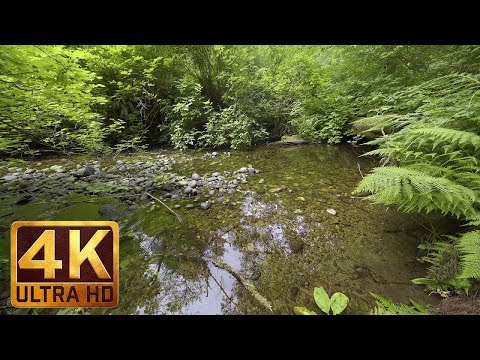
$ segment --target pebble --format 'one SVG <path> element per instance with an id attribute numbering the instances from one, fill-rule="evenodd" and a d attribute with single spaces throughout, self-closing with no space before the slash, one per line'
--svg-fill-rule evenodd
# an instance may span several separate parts
<path id="1" fill-rule="evenodd" d="M 327 212 L 328 213 L 332 215 L 336 215 L 338 213 L 333 209 L 328 209 L 326 210 Z"/>
<path id="2" fill-rule="evenodd" d="M 200 204 L 200 207 L 205 210 L 210 208 L 211 206 L 212 205 L 208 202 L 204 202 Z"/>
<path id="3" fill-rule="evenodd" d="M 260 179 L 258 183 L 261 184 L 265 183 L 265 179 Z"/>

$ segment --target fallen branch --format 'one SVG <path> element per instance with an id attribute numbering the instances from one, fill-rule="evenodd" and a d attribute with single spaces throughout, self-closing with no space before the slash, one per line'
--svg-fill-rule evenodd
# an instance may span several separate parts
<path id="1" fill-rule="evenodd" d="M 174 214 L 179 222 L 182 222 L 182 218 L 173 210 L 167 205 L 164 202 L 150 194 L 151 193 L 146 193 L 146 195 L 147 195 L 153 199 L 157 201 L 164 206 L 172 213 Z"/>
<path id="2" fill-rule="evenodd" d="M 215 267 L 220 268 L 228 272 L 240 282 L 252 295 L 259 303 L 272 312 L 272 306 L 268 300 L 257 291 L 254 285 L 231 267 L 227 264 L 220 261 L 216 261 L 211 259 L 205 259 L 206 261 L 210 261 Z"/>

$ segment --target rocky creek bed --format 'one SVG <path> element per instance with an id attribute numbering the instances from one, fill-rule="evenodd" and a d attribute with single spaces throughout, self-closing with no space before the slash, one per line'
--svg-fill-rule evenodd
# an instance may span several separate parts
<path id="1" fill-rule="evenodd" d="M 118 221 L 121 227 L 120 258 L 121 276 L 120 305 L 114 309 L 88 311 L 92 313 L 207 314 L 234 313 L 246 314 L 267 313 L 291 314 L 293 306 L 304 306 L 315 309 L 311 294 L 314 286 L 324 286 L 328 292 L 342 291 L 351 298 L 346 314 L 368 313 L 374 302 L 369 293 L 373 292 L 396 301 L 408 302 L 410 298 L 424 304 L 435 303 L 439 300 L 427 295 L 422 287 L 413 285 L 409 280 L 424 275 L 424 266 L 416 261 L 416 247 L 425 231 L 421 219 L 352 197 L 351 192 L 360 178 L 359 167 L 367 173 L 374 161 L 358 157 L 350 146 L 305 145 L 301 146 L 264 146 L 253 151 L 209 152 L 161 150 L 120 156 L 116 159 L 77 156 L 0 164 L 0 311 L 25 313 L 30 310 L 14 310 L 8 306 L 9 262 L 9 225 L 16 220 L 91 220 L 110 219 Z M 271 306 L 271 311 L 239 281 L 239 276 L 252 284 Z M 39 313 L 55 313 L 55 310 L 43 310 Z"/>

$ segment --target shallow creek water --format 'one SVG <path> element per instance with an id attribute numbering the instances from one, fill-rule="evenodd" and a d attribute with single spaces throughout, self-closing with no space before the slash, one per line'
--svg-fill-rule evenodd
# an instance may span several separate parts
<path id="1" fill-rule="evenodd" d="M 234 151 L 231 156 L 204 157 L 202 152 L 191 151 L 182 153 L 168 150 L 121 156 L 126 161 L 146 159 L 160 153 L 175 157 L 177 161 L 171 171 L 179 175 L 191 176 L 192 171 L 204 176 L 214 172 L 232 171 L 251 164 L 262 172 L 248 177 L 247 183 L 240 184 L 234 193 L 225 193 L 223 203 L 215 203 L 208 209 L 184 207 L 192 200 L 164 200 L 169 206 L 182 205 L 175 211 L 183 218 L 181 223 L 162 206 L 145 199 L 136 210 L 125 208 L 118 220 L 120 227 L 120 304 L 115 309 L 90 309 L 89 313 L 136 314 L 292 314 L 294 305 L 317 310 L 312 297 L 313 287 L 323 286 L 330 294 L 341 290 L 351 299 L 346 314 L 366 314 L 375 305 L 370 291 L 397 302 L 407 303 L 412 299 L 425 305 L 437 301 L 420 286 L 414 285 L 409 280 L 425 275 L 425 266 L 416 261 L 416 249 L 424 230 L 417 215 L 410 215 L 351 196 L 352 190 L 364 174 L 375 165 L 372 159 L 359 158 L 350 146 L 307 145 L 303 146 L 264 146 L 251 151 Z M 37 201 L 23 205 L 14 205 L 4 196 L 0 210 L 0 260 L 9 258 L 9 225 L 16 220 L 108 220 L 110 216 L 98 214 L 100 207 L 117 200 L 108 196 L 76 194 L 68 194 L 62 201 L 39 197 Z M 261 305 L 229 272 L 213 265 L 208 258 L 221 260 L 254 284 L 256 288 L 272 305 L 272 312 Z M 4 273 L 2 288 L 8 287 L 9 275 Z M 329 214 L 326 209 L 335 209 L 336 215 Z M 55 158 L 43 162 L 55 164 Z M 47 314 L 57 310 L 41 310 Z M 99 159 L 107 163 L 113 159 Z"/>

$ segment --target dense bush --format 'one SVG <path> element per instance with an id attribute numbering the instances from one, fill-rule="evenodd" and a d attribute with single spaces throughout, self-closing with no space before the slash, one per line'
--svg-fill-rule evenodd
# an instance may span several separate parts
<path id="1" fill-rule="evenodd" d="M 55 46 L 0 46 L 0 152 L 12 155 L 31 154 L 49 151 L 61 152 L 78 151 L 98 151 L 102 149 L 106 129 L 102 127 L 101 115 L 92 109 L 97 105 L 107 101 L 101 96 L 95 96 L 93 92 L 101 86 L 96 81 L 96 74 L 83 68 L 80 64 L 86 60 L 86 52 Z"/>

